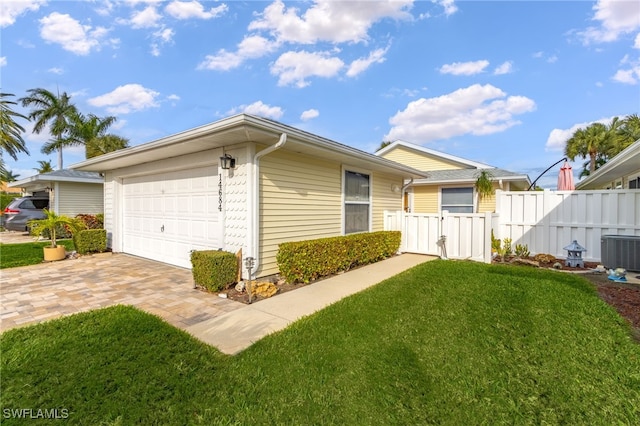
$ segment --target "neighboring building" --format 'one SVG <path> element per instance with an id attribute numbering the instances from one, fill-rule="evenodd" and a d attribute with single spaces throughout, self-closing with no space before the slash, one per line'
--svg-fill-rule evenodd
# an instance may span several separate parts
<path id="1" fill-rule="evenodd" d="M 399 140 L 378 151 L 375 155 L 398 162 L 427 173 L 428 177 L 413 180 L 406 192 L 404 207 L 407 212 L 420 213 L 435 213 L 445 210 L 454 213 L 494 212 L 495 208 L 495 195 L 487 196 L 480 199 L 475 190 L 475 183 L 481 171 L 485 170 L 490 173 L 494 182 L 494 188 L 508 191 L 528 189 L 531 183 L 527 175 L 512 172 L 481 163 L 465 159 Z"/>
<path id="2" fill-rule="evenodd" d="M 640 139 L 629 146 L 607 162 L 593 173 L 576 184 L 576 189 L 581 190 L 612 189 L 640 189 Z"/>
<path id="3" fill-rule="evenodd" d="M 105 173 L 105 223 L 111 248 L 116 252 L 123 252 L 187 268 L 191 268 L 190 255 L 191 250 L 220 249 L 232 252 L 242 251 L 244 257 L 254 257 L 257 277 L 278 273 L 276 256 L 279 243 L 383 230 L 383 211 L 402 209 L 401 188 L 405 179 L 425 177 L 425 174 L 411 168 L 271 120 L 241 114 L 141 145 L 106 154 L 74 165 L 72 169 Z M 223 164 L 232 160 L 235 164 L 227 170 Z"/>
<path id="4" fill-rule="evenodd" d="M 21 194 L 21 192 L 22 192 L 20 188 L 12 188 L 8 187 L 6 182 L 0 182 L 0 191 L 1 193 L 14 194 Z"/>
<path id="5" fill-rule="evenodd" d="M 24 195 L 49 195 L 49 208 L 59 214 L 73 217 L 78 214 L 102 214 L 104 210 L 103 195 L 103 177 L 98 173 L 64 169 L 48 173 L 40 174 L 9 183 L 8 187 L 20 189 Z"/>

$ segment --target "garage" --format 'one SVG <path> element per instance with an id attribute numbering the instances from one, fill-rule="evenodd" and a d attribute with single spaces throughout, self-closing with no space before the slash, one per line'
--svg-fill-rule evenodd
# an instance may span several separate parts
<path id="1" fill-rule="evenodd" d="M 123 232 L 123 252 L 187 268 L 191 267 L 190 250 L 217 249 L 222 247 L 223 230 L 219 203 L 217 166 L 211 166 L 126 178 L 122 180 L 123 198 L 122 228 Z"/>

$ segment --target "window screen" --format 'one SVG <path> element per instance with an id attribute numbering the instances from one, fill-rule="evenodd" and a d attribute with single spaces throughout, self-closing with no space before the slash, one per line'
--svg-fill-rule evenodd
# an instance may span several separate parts
<path id="1" fill-rule="evenodd" d="M 441 210 L 446 210 L 452 213 L 473 213 L 474 209 L 473 194 L 473 188 L 442 188 L 441 193 Z"/>
<path id="2" fill-rule="evenodd" d="M 370 176 L 365 174 L 348 171 L 345 172 L 344 196 L 345 200 L 344 213 L 345 234 L 361 232 L 366 232 L 370 230 L 369 217 L 370 219 Z"/>

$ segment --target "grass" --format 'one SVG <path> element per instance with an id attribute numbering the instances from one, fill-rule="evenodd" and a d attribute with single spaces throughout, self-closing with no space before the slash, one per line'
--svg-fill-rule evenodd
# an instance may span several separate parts
<path id="1" fill-rule="evenodd" d="M 42 247 L 50 246 L 50 241 L 45 241 L 43 242 L 37 242 L 13 244 L 0 244 L 0 269 L 32 265 L 42 263 L 44 259 Z M 57 240 L 58 245 L 64 245 L 68 251 L 74 249 L 73 240 Z"/>
<path id="2" fill-rule="evenodd" d="M 226 356 L 147 313 L 121 306 L 95 311 L 3 333 L 0 337 L 2 390 L 1 409 L 66 409 L 72 424 L 392 424 L 640 424 L 640 346 L 632 340 L 629 326 L 607 305 L 599 299 L 588 282 L 570 274 L 505 266 L 435 260 L 419 266 L 301 320 L 281 332 L 268 336 L 235 357 Z"/>

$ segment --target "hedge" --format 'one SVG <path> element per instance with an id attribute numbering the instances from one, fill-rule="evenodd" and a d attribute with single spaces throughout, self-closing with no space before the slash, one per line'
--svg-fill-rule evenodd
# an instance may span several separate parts
<path id="1" fill-rule="evenodd" d="M 75 249 L 79 254 L 98 253 L 106 252 L 107 246 L 107 238 L 105 229 L 88 229 L 86 230 L 82 230 L 73 235 L 73 240 Z"/>
<path id="2" fill-rule="evenodd" d="M 238 262 L 235 254 L 224 251 L 205 250 L 207 251 L 191 251 L 192 272 L 195 283 L 213 292 L 220 291 L 236 281 L 238 270 Z"/>
<path id="3" fill-rule="evenodd" d="M 286 281 L 291 283 L 302 282 L 306 283 L 316 279 L 350 269 L 357 266 L 369 264 L 393 256 L 399 250 L 402 234 L 398 231 L 379 231 L 381 232 L 365 233 L 303 241 L 281 243 L 276 258 L 280 272 Z"/>

